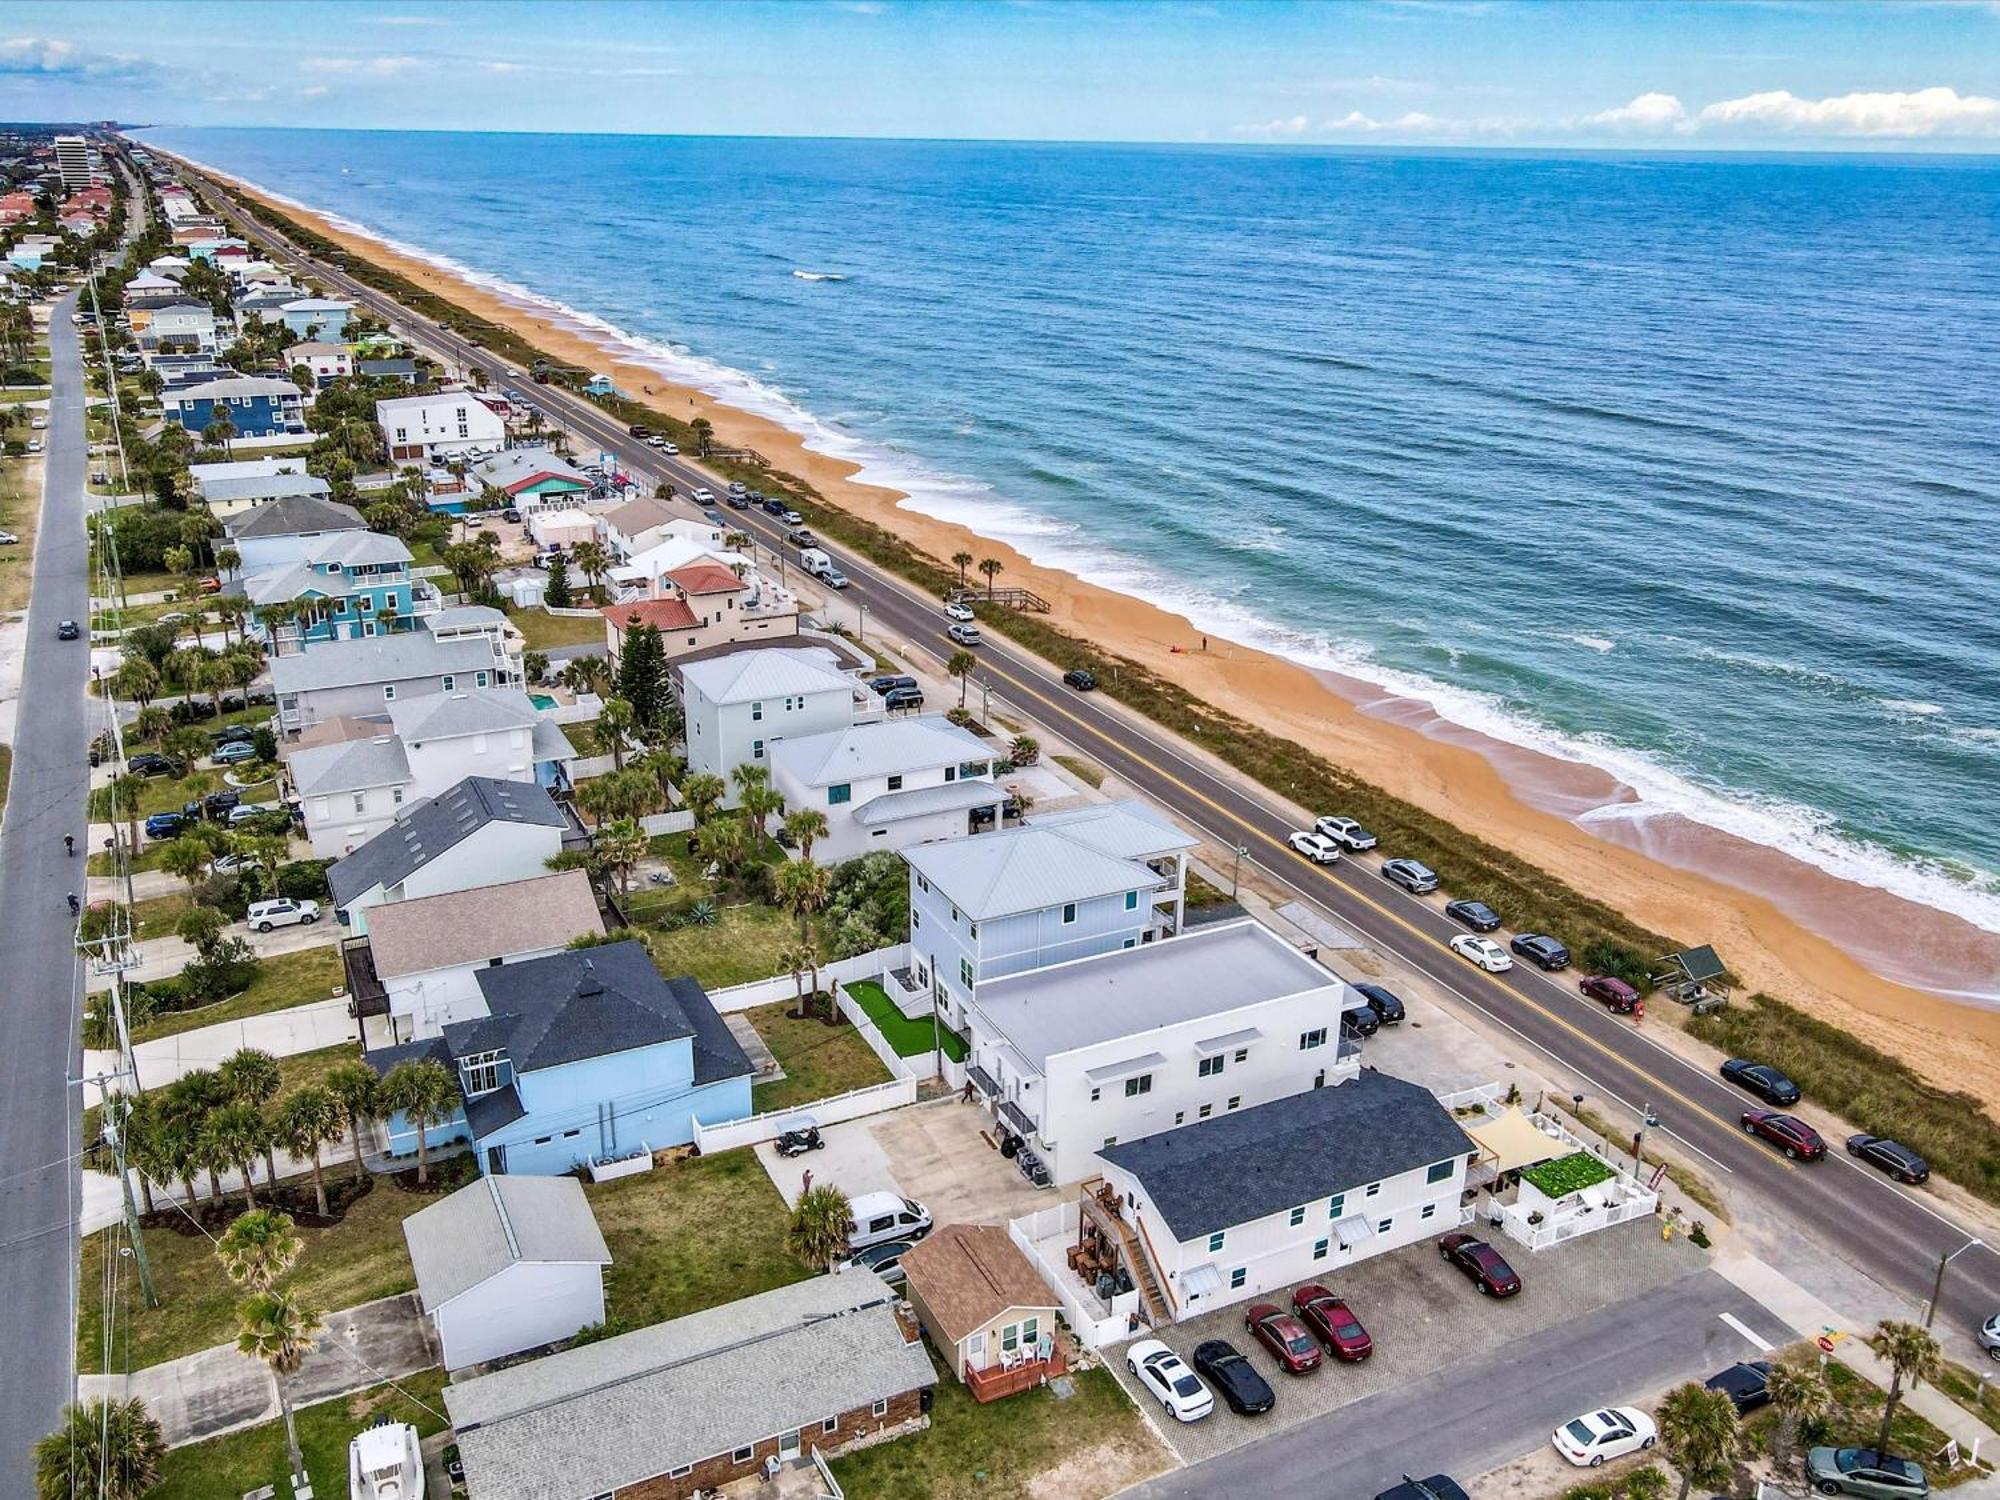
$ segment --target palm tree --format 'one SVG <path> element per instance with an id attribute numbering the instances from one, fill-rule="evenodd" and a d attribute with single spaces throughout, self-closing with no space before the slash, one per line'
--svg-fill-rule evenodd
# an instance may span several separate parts
<path id="1" fill-rule="evenodd" d="M 825 907 L 830 896 L 832 880 L 830 871 L 808 860 L 788 861 L 772 868 L 770 877 L 773 897 L 776 902 L 792 911 L 799 923 L 799 946 L 805 950 L 812 979 L 812 993 L 819 993 L 818 970 L 820 955 L 811 930 L 811 917 Z"/>
<path id="2" fill-rule="evenodd" d="M 991 601 L 994 591 L 994 578 L 1004 570 L 1004 565 L 999 559 L 988 557 L 978 563 L 978 570 L 987 581 L 987 597 Z"/>
<path id="3" fill-rule="evenodd" d="M 160 1468 L 167 1446 L 160 1423 L 152 1417 L 140 1399 L 67 1405 L 58 1428 L 38 1441 L 35 1450 L 37 1500 L 140 1500 L 160 1482 Z"/>
<path id="4" fill-rule="evenodd" d="M 629 881 L 633 868 L 645 857 L 649 847 L 649 839 L 637 821 L 627 818 L 599 827 L 594 836 L 594 848 L 597 860 L 603 868 L 616 873 L 621 897 L 629 895 Z"/>
<path id="5" fill-rule="evenodd" d="M 805 1190 L 796 1204 L 787 1228 L 787 1245 L 802 1262 L 816 1269 L 829 1272 L 848 1252 L 852 1221 L 849 1200 L 838 1187 L 823 1183 Z"/>
<path id="6" fill-rule="evenodd" d="M 702 848 L 717 865 L 733 876 L 749 857 L 749 829 L 746 820 L 735 816 L 717 817 L 702 826 Z"/>
<path id="7" fill-rule="evenodd" d="M 364 1125 L 380 1115 L 380 1079 L 366 1064 L 355 1061 L 340 1064 L 327 1073 L 323 1082 L 345 1117 L 346 1131 L 351 1143 L 357 1183 L 366 1179 L 363 1157 L 362 1138 Z"/>
<path id="8" fill-rule="evenodd" d="M 190 898 L 194 897 L 206 875 L 212 855 L 206 844 L 196 837 L 184 835 L 171 840 L 160 850 L 159 861 L 161 869 L 183 880 L 189 887 Z"/>
<path id="9" fill-rule="evenodd" d="M 727 794 L 727 787 L 720 777 L 704 772 L 688 776 L 680 786 L 682 799 L 692 812 L 698 825 L 706 825 L 717 807 Z"/>
<path id="10" fill-rule="evenodd" d="M 696 444 L 698 455 L 704 457 L 709 456 L 712 450 L 714 430 L 710 420 L 702 416 L 696 416 L 689 424 Z"/>
<path id="11" fill-rule="evenodd" d="M 309 1159 L 317 1211 L 323 1217 L 329 1213 L 323 1178 L 322 1147 L 339 1140 L 343 1123 L 342 1106 L 329 1090 L 320 1085 L 307 1085 L 288 1094 L 279 1103 L 275 1123 L 277 1136 L 292 1155 Z"/>
<path id="12" fill-rule="evenodd" d="M 1679 1500 L 1686 1500 L 1696 1482 L 1707 1486 L 1724 1482 L 1737 1439 L 1737 1413 L 1728 1394 L 1690 1381 L 1670 1391 L 1657 1408 L 1658 1438 L 1668 1459 L 1681 1476 Z"/>
<path id="13" fill-rule="evenodd" d="M 739 799 L 740 806 L 748 819 L 760 849 L 765 839 L 769 819 L 783 811 L 784 797 L 776 789 L 761 781 L 744 787 Z"/>
<path id="14" fill-rule="evenodd" d="M 427 1130 L 450 1119 L 460 1102 L 458 1085 L 443 1064 L 432 1058 L 410 1059 L 397 1063 L 382 1080 L 382 1099 L 387 1106 L 403 1113 L 417 1133 L 418 1181 L 420 1185 L 428 1183 Z"/>
<path id="15" fill-rule="evenodd" d="M 258 1293 L 269 1292 L 291 1270 L 305 1247 L 290 1216 L 274 1209 L 260 1209 L 239 1214 L 216 1243 L 215 1252 L 232 1283 Z"/>
<path id="16" fill-rule="evenodd" d="M 612 756 L 615 770 L 622 771 L 627 750 L 627 736 L 636 723 L 636 712 L 630 702 L 615 697 L 605 701 L 599 715 L 595 733 L 604 752 Z"/>
<path id="17" fill-rule="evenodd" d="M 138 711 L 133 720 L 132 729 L 135 738 L 146 741 L 157 741 L 174 727 L 172 716 L 166 709 L 157 705 L 148 705 Z"/>
<path id="18" fill-rule="evenodd" d="M 114 776 L 107 787 L 112 815 L 115 817 L 122 814 L 127 823 L 128 848 L 138 848 L 138 821 L 139 799 L 145 788 L 145 779 L 135 773 L 125 772 Z"/>
<path id="19" fill-rule="evenodd" d="M 1890 1365 L 1892 1378 L 1875 1447 L 1877 1452 L 1887 1453 L 1891 1427 L 1906 1384 L 1921 1380 L 1936 1381 L 1942 1370 L 1942 1352 L 1935 1337 L 1921 1325 L 1895 1320 L 1882 1320 L 1870 1342 L 1878 1355 Z"/>
<path id="20" fill-rule="evenodd" d="M 1810 1363 L 1791 1361 L 1775 1363 L 1767 1376 L 1767 1393 L 1779 1419 L 1771 1432 L 1772 1456 L 1788 1470 L 1795 1462 L 1798 1435 L 1804 1427 L 1823 1418 L 1831 1408 L 1831 1393 L 1820 1370 Z"/>
<path id="21" fill-rule="evenodd" d="M 230 442 L 238 433 L 227 411 L 218 411 L 214 419 L 203 429 L 203 439 L 212 446 L 219 444 L 224 448 L 226 457 L 233 459 L 233 449 Z"/>
<path id="22" fill-rule="evenodd" d="M 112 691 L 117 697 L 138 703 L 142 706 L 147 705 L 160 689 L 161 681 L 158 669 L 143 656 L 134 655 L 126 657 L 112 674 L 110 680 Z"/>
<path id="23" fill-rule="evenodd" d="M 803 860 L 810 861 L 812 848 L 815 842 L 829 832 L 829 823 L 824 813 L 817 808 L 800 808 L 784 815 L 782 827 L 787 838 L 798 846 Z"/>
<path id="24" fill-rule="evenodd" d="M 960 680 L 960 709 L 965 708 L 970 673 L 977 667 L 977 659 L 970 651 L 960 650 L 953 652 L 946 664 L 947 674 Z"/>
<path id="25" fill-rule="evenodd" d="M 578 696 L 595 694 L 601 697 L 610 684 L 611 672 L 608 664 L 602 656 L 589 655 L 571 659 L 564 667 L 560 679 L 562 685 Z"/>
<path id="26" fill-rule="evenodd" d="M 961 588 L 967 584 L 967 570 L 975 560 L 973 554 L 968 551 L 960 550 L 952 555 L 951 562 L 959 569 Z"/>
<path id="27" fill-rule="evenodd" d="M 323 1325 L 322 1313 L 303 1304 L 292 1289 L 257 1292 L 240 1306 L 237 1348 L 241 1353 L 264 1361 L 271 1368 L 280 1398 L 293 1474 L 300 1473 L 303 1467 L 286 1379 L 296 1372 Z"/>
<path id="28" fill-rule="evenodd" d="M 243 1102 L 231 1102 L 213 1111 L 202 1126 L 201 1135 L 205 1160 L 210 1163 L 217 1161 L 238 1170 L 241 1176 L 241 1188 L 247 1209 L 255 1210 L 254 1183 L 254 1165 L 259 1154 L 269 1151 L 271 1139 L 270 1126 L 256 1106 Z"/>
<path id="29" fill-rule="evenodd" d="M 782 970 L 793 978 L 796 989 L 796 1006 L 791 1015 L 802 1020 L 806 1014 L 806 991 L 804 985 L 806 971 L 813 965 L 813 955 L 805 943 L 794 942 L 781 949 L 777 956 Z"/>
<path id="30" fill-rule="evenodd" d="M 666 806 L 670 791 L 686 773 L 685 761 L 666 749 L 651 749 L 635 759 L 632 769 L 653 778 L 657 791 L 653 804 L 655 808 Z"/>
<path id="31" fill-rule="evenodd" d="M 571 560 L 584 575 L 588 584 L 597 595 L 599 602 L 603 602 L 600 586 L 602 579 L 608 574 L 611 564 L 610 556 L 603 544 L 594 540 L 587 540 L 576 545 L 571 552 Z"/>
<path id="32" fill-rule="evenodd" d="M 250 1105 L 260 1110 L 276 1096 L 284 1080 L 277 1058 L 259 1049 L 244 1047 L 227 1057 L 218 1065 L 218 1075 L 232 1100 Z M 264 1151 L 267 1179 L 274 1189 L 277 1182 L 273 1154 L 273 1136 L 267 1135 Z"/>

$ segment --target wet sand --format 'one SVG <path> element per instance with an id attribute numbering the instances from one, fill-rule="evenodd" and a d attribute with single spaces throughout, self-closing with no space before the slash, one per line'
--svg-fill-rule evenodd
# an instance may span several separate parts
<path id="1" fill-rule="evenodd" d="M 1939 1084 L 2000 1100 L 2000 938 L 1953 916 L 1830 876 L 1801 861 L 1675 815 L 1618 817 L 1637 797 L 1606 773 L 1500 742 L 1444 720 L 1426 705 L 1340 674 L 1316 671 L 1194 629 L 1186 619 L 1030 561 L 1006 545 L 902 507 L 901 492 L 856 481 L 854 463 L 807 450 L 800 438 L 775 423 L 668 380 L 631 350 L 536 305 L 517 303 L 291 204 L 274 202 L 239 183 L 245 194 L 531 341 L 556 360 L 610 373 L 620 388 L 674 416 L 709 418 L 721 444 L 754 448 L 775 466 L 807 479 L 830 502 L 885 526 L 941 561 L 962 550 L 1004 563 L 998 584 L 1026 586 L 1052 603 L 1051 623 L 1151 667 L 1229 713 L 1297 739 L 1375 784 L 1554 872 L 1655 930 L 1714 945 L 1752 989 L 1767 990 L 1893 1052 Z"/>

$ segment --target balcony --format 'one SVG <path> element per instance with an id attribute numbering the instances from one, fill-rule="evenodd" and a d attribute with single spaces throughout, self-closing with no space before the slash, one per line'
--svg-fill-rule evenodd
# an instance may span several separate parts
<path id="1" fill-rule="evenodd" d="M 364 937 L 343 939 L 341 946 L 341 958 L 349 997 L 349 1013 L 358 1020 L 372 1016 L 387 1016 L 390 1008 L 386 989 L 377 974 L 369 941 Z"/>
<path id="2" fill-rule="evenodd" d="M 1004 1362 L 982 1369 L 966 1368 L 963 1379 L 977 1402 L 984 1403 L 999 1399 L 1039 1385 L 1048 1379 L 1066 1373 L 1067 1363 L 1062 1344 L 1058 1341 L 1053 1344 L 1049 1359 L 1025 1358 L 1010 1366 Z"/>

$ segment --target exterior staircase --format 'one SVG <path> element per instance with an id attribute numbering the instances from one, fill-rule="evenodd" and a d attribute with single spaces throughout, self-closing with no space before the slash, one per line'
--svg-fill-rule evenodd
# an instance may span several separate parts
<path id="1" fill-rule="evenodd" d="M 1125 1262 L 1142 1297 L 1150 1324 L 1159 1328 L 1175 1320 L 1168 1303 L 1150 1257 L 1133 1228 L 1123 1217 L 1115 1194 L 1101 1177 L 1092 1177 L 1080 1185 L 1082 1212 L 1120 1244 Z"/>

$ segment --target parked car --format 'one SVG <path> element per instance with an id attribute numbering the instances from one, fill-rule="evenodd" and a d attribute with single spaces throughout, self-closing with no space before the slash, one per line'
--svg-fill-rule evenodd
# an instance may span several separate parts
<path id="1" fill-rule="evenodd" d="M 1490 938 L 1468 934 L 1462 934 L 1452 938 L 1448 945 L 1452 951 L 1490 973 L 1506 972 L 1513 967 L 1513 961 L 1502 948 Z"/>
<path id="2" fill-rule="evenodd" d="M 947 600 L 943 605 L 943 613 L 950 620 L 958 622 L 971 622 L 975 620 L 975 613 L 971 605 L 961 600 Z"/>
<path id="3" fill-rule="evenodd" d="M 176 812 L 163 812 L 151 815 L 145 820 L 144 831 L 147 837 L 153 839 L 164 839 L 176 836 L 183 831 L 188 821 L 183 814 Z"/>
<path id="4" fill-rule="evenodd" d="M 924 694 L 918 686 L 893 688 L 884 697 L 884 708 L 891 710 L 918 708 L 924 704 Z"/>
<path id="5" fill-rule="evenodd" d="M 732 498 L 747 495 L 747 487 L 742 481 L 731 481 L 727 487 L 727 492 Z"/>
<path id="6" fill-rule="evenodd" d="M 26 444 L 26 452 L 29 454 L 40 454 L 43 450 L 43 443 L 41 439 L 29 439 Z"/>
<path id="7" fill-rule="evenodd" d="M 255 862 L 250 856 L 241 854 L 219 854 L 211 861 L 210 868 L 212 874 L 239 874 L 253 867 Z"/>
<path id="8" fill-rule="evenodd" d="M 784 500 L 778 497 L 767 497 L 761 503 L 762 508 L 765 512 L 775 516 L 784 516 L 789 508 Z"/>
<path id="9" fill-rule="evenodd" d="M 1976 1338 L 1981 1348 L 1995 1361 L 2000 1361 L 2000 1312 L 1996 1312 L 1993 1316 L 1989 1317 L 1977 1332 Z"/>
<path id="10" fill-rule="evenodd" d="M 1807 1477 L 1821 1494 L 1862 1496 L 1874 1500 L 1920 1500 L 1931 1492 L 1923 1469 L 1913 1462 L 1867 1449 L 1817 1447 L 1809 1451 L 1806 1465 Z"/>
<path id="11" fill-rule="evenodd" d="M 788 525 L 797 525 L 802 524 L 803 518 L 800 513 L 788 505 L 784 505 L 779 514 L 781 519 Z"/>
<path id="12" fill-rule="evenodd" d="M 892 1192 L 875 1191 L 857 1195 L 850 1200 L 851 1228 L 849 1234 L 850 1247 L 856 1251 L 887 1241 L 921 1239 L 931 1231 L 932 1223 L 928 1210 L 921 1203 Z"/>
<path id="13" fill-rule="evenodd" d="M 698 486 L 691 493 L 693 501 L 703 505 L 713 504 L 716 499 L 714 492 L 706 486 Z"/>
<path id="14" fill-rule="evenodd" d="M 212 758 L 217 764 L 224 765 L 236 764 L 257 759 L 258 753 L 253 742 L 238 740 L 232 740 L 217 746 L 213 752 Z"/>
<path id="15" fill-rule="evenodd" d="M 245 724 L 229 725 L 211 733 L 211 739 L 218 746 L 235 742 L 254 743 L 256 732 L 255 727 Z"/>
<path id="16" fill-rule="evenodd" d="M 1381 1022 L 1374 1010 L 1366 1004 L 1357 1004 L 1343 1010 L 1341 1017 L 1342 1031 L 1361 1037 L 1372 1036 L 1379 1030 Z"/>
<path id="17" fill-rule="evenodd" d="M 256 931 L 268 933 L 278 926 L 293 925 L 311 925 L 319 919 L 321 909 L 318 902 L 288 898 L 276 898 L 250 903 L 246 920 Z"/>
<path id="18" fill-rule="evenodd" d="M 1338 842 L 1348 849 L 1359 852 L 1376 848 L 1378 841 L 1376 836 L 1353 819 L 1341 816 L 1327 815 L 1316 819 L 1315 827 L 1318 832 Z"/>
<path id="19" fill-rule="evenodd" d="M 981 636 L 977 625 L 959 622 L 955 622 L 948 626 L 945 633 L 953 642 L 966 647 L 978 647 L 981 643 Z"/>
<path id="20" fill-rule="evenodd" d="M 511 524 L 520 524 L 522 520 L 522 513 L 516 508 L 510 507 L 502 510 L 500 519 Z"/>
<path id="21" fill-rule="evenodd" d="M 802 525 L 793 528 L 786 533 L 787 542 L 800 547 L 814 547 L 818 546 L 818 540 L 810 529 Z"/>
<path id="22" fill-rule="evenodd" d="M 1738 1363 L 1709 1378 L 1704 1384 L 1707 1389 L 1722 1392 L 1729 1397 L 1739 1417 L 1769 1403 L 1768 1380 L 1772 1365 L 1768 1359 Z"/>
<path id="23" fill-rule="evenodd" d="M 173 774 L 177 768 L 167 756 L 149 751 L 131 757 L 128 763 L 130 771 L 145 777 L 155 777 Z"/>
<path id="24" fill-rule="evenodd" d="M 747 494 L 730 493 L 726 498 L 728 503 L 732 508 L 741 509 L 749 509 L 753 502 Z"/>
<path id="25" fill-rule="evenodd" d="M 1327 836 L 1312 830 L 1299 830 L 1288 835 L 1288 842 L 1295 851 L 1315 863 L 1325 865 L 1335 864 L 1341 857 L 1341 847 Z"/>
<path id="26" fill-rule="evenodd" d="M 1406 1475 L 1401 1483 L 1375 1496 L 1373 1500 L 1470 1500 L 1469 1494 L 1458 1482 L 1447 1475 L 1437 1474 L 1419 1480 Z"/>
<path id="27" fill-rule="evenodd" d="M 906 1277 L 900 1263 L 901 1258 L 916 1242 L 911 1240 L 890 1240 L 870 1246 L 851 1257 L 846 1263 L 846 1269 L 871 1269 L 892 1283 L 901 1283 Z"/>
<path id="28" fill-rule="evenodd" d="M 669 456 L 678 456 L 680 450 L 675 442 L 662 440 L 658 445 L 659 451 Z"/>
<path id="29" fill-rule="evenodd" d="M 645 438 L 646 443 L 650 446 L 657 449 L 663 449 L 666 445 L 666 440 L 656 435 L 650 435 Z"/>
<path id="30" fill-rule="evenodd" d="M 1438 878 L 1433 870 L 1419 861 L 1405 858 L 1387 859 L 1380 870 L 1385 878 L 1413 894 L 1424 894 L 1437 890 Z"/>
<path id="31" fill-rule="evenodd" d="M 1528 933 L 1518 935 L 1511 940 L 1509 947 L 1514 954 L 1526 958 L 1546 972 L 1555 972 L 1567 968 L 1571 962 L 1571 955 L 1566 946 L 1556 939 L 1544 934 Z"/>
<path id="32" fill-rule="evenodd" d="M 1502 1255 L 1487 1243 L 1469 1234 L 1459 1232 L 1444 1235 L 1439 1242 L 1441 1257 L 1471 1279 L 1483 1295 L 1504 1298 L 1518 1294 L 1522 1288 L 1521 1280 Z"/>
<path id="33" fill-rule="evenodd" d="M 899 688 L 915 688 L 919 686 L 915 678 L 904 674 L 883 674 L 868 680 L 869 688 L 879 695 L 885 695 Z"/>
<path id="34" fill-rule="evenodd" d="M 0 545 L 19 545 L 20 539 L 18 535 L 9 531 L 0 531 Z"/>
<path id="35" fill-rule="evenodd" d="M 81 626 L 73 619 L 64 619 L 59 622 L 57 633 L 58 639 L 64 641 L 78 640 L 81 635 Z"/>
<path id="36" fill-rule="evenodd" d="M 835 566 L 829 564 L 815 575 L 824 586 L 837 591 L 846 589 L 851 585 L 848 577 Z"/>
<path id="37" fill-rule="evenodd" d="M 1598 1000 L 1614 1013 L 1629 1014 L 1637 1010 L 1641 1002 L 1639 992 L 1627 982 L 1612 976 L 1592 975 L 1579 981 L 1579 990 L 1585 996 Z"/>
<path id="38" fill-rule="evenodd" d="M 647 439 L 652 435 L 650 429 L 643 425 L 635 424 L 628 427 L 629 435 L 636 438 Z"/>
<path id="39" fill-rule="evenodd" d="M 1062 680 L 1065 685 L 1077 691 L 1091 691 L 1097 687 L 1097 680 L 1091 671 L 1079 668 L 1064 672 Z"/>
<path id="40" fill-rule="evenodd" d="M 1292 1292 L 1292 1301 L 1295 1312 L 1314 1332 L 1329 1351 L 1344 1362 L 1360 1362 L 1372 1355 L 1372 1339 L 1344 1300 L 1319 1283 L 1309 1283 Z"/>
<path id="41" fill-rule="evenodd" d="M 241 803 L 241 793 L 234 789 L 222 789 L 208 794 L 201 799 L 200 807 L 204 815 L 211 820 L 218 820 Z"/>
<path id="42" fill-rule="evenodd" d="M 1614 1407 L 1585 1413 L 1556 1429 L 1552 1436 L 1554 1447 L 1574 1466 L 1598 1467 L 1608 1460 L 1653 1447 L 1657 1440 L 1657 1428 L 1648 1414 L 1631 1407 Z"/>
<path id="43" fill-rule="evenodd" d="M 1762 1138 L 1781 1149 L 1787 1157 L 1796 1160 L 1822 1160 L 1826 1154 L 1826 1144 L 1813 1127 L 1791 1115 L 1774 1111 L 1753 1109 L 1744 1112 L 1741 1117 L 1741 1125 L 1745 1132 Z"/>
<path id="44" fill-rule="evenodd" d="M 217 594 L 221 592 L 222 586 L 221 579 L 213 575 L 201 578 L 198 582 L 198 589 L 205 594 Z"/>
<path id="45" fill-rule="evenodd" d="M 1225 1339 L 1211 1339 L 1198 1344 L 1193 1353 L 1194 1369 L 1221 1394 L 1226 1404 L 1238 1415 L 1259 1415 L 1270 1411 L 1275 1404 L 1275 1392 L 1246 1356 Z"/>
<path id="46" fill-rule="evenodd" d="M 1459 899 L 1447 903 L 1444 909 L 1447 915 L 1476 932 L 1491 932 L 1501 927 L 1501 918 L 1490 906 L 1477 900 Z"/>
<path id="47" fill-rule="evenodd" d="M 1394 1025 L 1403 1021 L 1407 1014 L 1405 1004 L 1396 994 L 1382 986 L 1370 983 L 1360 983 L 1353 986 L 1365 999 L 1369 1008 L 1374 1012 L 1381 1025 Z"/>
<path id="48" fill-rule="evenodd" d="M 1914 1151 L 1898 1142 L 1864 1133 L 1852 1135 L 1845 1141 L 1848 1152 L 1885 1172 L 1899 1181 L 1913 1185 L 1925 1182 L 1930 1174 L 1927 1162 Z"/>
<path id="49" fill-rule="evenodd" d="M 1774 1105 L 1785 1106 L 1797 1103 L 1802 1098 L 1802 1090 L 1777 1068 L 1740 1058 L 1730 1058 L 1722 1064 L 1719 1071 L 1722 1078 Z"/>
<path id="50" fill-rule="evenodd" d="M 1214 1396 L 1188 1366 L 1166 1344 L 1154 1339 L 1145 1339 L 1131 1346 L 1127 1356 L 1128 1367 L 1144 1388 L 1158 1400 L 1166 1412 L 1180 1422 L 1190 1423 L 1206 1417 L 1214 1410 Z"/>
<path id="51" fill-rule="evenodd" d="M 1286 1372 L 1295 1375 L 1308 1373 L 1320 1366 L 1323 1356 L 1319 1343 L 1301 1319 L 1273 1302 L 1253 1303 L 1246 1313 L 1246 1331 L 1266 1348 Z"/>

